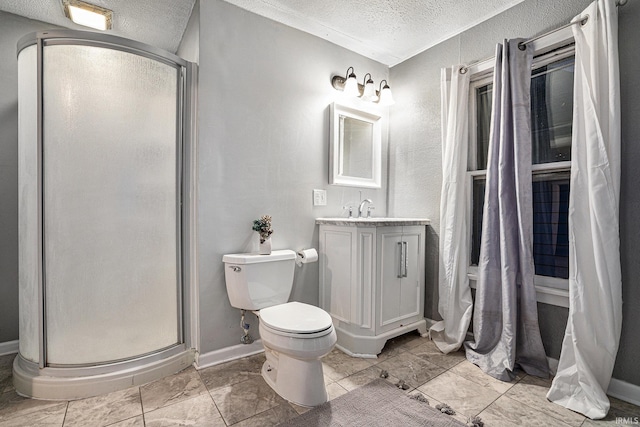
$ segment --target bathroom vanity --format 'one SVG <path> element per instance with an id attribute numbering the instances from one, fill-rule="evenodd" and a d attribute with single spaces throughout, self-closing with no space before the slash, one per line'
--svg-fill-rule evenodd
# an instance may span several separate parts
<path id="1" fill-rule="evenodd" d="M 430 223 L 428 219 L 390 218 L 318 218 L 315 223 L 319 225 L 320 277 L 320 307 L 331 315 L 338 336 L 337 347 L 354 357 L 377 358 L 387 340 L 412 330 L 417 330 L 424 336 L 427 332 L 424 316 L 425 243 L 426 226 Z"/>

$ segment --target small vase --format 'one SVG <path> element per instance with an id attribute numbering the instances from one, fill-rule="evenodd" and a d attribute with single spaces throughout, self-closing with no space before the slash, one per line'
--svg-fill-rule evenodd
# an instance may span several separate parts
<path id="1" fill-rule="evenodd" d="M 272 239 L 268 238 L 263 241 L 265 242 L 260 241 L 259 248 L 259 254 L 262 255 L 270 255 L 272 250 L 271 247 L 271 240 Z"/>

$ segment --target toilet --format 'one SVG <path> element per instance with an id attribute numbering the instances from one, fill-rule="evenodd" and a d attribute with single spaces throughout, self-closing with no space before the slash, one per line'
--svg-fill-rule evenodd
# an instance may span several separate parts
<path id="1" fill-rule="evenodd" d="M 277 250 L 268 255 L 250 254 L 229 254 L 223 256 L 226 286 L 231 305 L 236 308 L 253 311 L 259 317 L 259 331 L 265 351 L 266 361 L 262 368 L 262 376 L 272 389 L 283 398 L 298 405 L 310 407 L 320 405 L 328 400 L 320 358 L 328 354 L 336 344 L 337 338 L 330 315 L 318 307 L 298 302 L 287 302 L 292 291 L 296 254 L 293 250 Z"/>

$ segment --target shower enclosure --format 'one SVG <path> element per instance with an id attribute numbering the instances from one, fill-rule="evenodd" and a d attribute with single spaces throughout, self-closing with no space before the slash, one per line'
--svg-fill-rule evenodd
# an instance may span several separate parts
<path id="1" fill-rule="evenodd" d="M 20 324 L 19 354 L 14 363 L 14 381 L 19 394 L 46 399 L 74 399 L 140 384 L 182 369 L 194 360 L 188 330 L 189 258 L 188 196 L 191 129 L 189 123 L 194 66 L 172 54 L 132 41 L 102 34 L 73 31 L 50 31 L 26 35 L 18 44 L 19 92 L 19 290 Z"/>

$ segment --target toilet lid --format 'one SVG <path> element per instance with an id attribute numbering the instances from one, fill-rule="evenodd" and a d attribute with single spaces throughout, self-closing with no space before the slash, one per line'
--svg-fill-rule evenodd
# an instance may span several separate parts
<path id="1" fill-rule="evenodd" d="M 273 329 L 285 332 L 302 334 L 319 332 L 331 328 L 332 322 L 330 315 L 322 309 L 311 305 L 298 302 L 291 302 L 262 309 L 259 314 L 262 323 Z"/>

